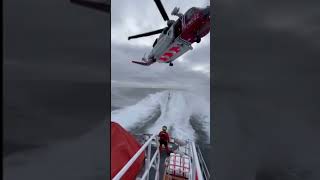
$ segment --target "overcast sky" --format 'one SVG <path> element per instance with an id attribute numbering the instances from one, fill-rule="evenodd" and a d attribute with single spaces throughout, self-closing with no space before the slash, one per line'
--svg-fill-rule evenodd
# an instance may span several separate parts
<path id="1" fill-rule="evenodd" d="M 157 35 L 127 41 L 128 36 L 150 31 L 165 27 L 166 23 L 161 16 L 154 1 L 148 0 L 141 1 L 123 0 L 112 0 L 111 15 L 112 20 L 111 29 L 111 41 L 112 71 L 112 82 L 113 86 L 120 85 L 154 87 L 166 87 L 173 88 L 185 86 L 195 86 L 200 85 L 209 87 L 210 69 L 210 34 L 204 37 L 199 44 L 195 43 L 192 45 L 194 49 L 188 52 L 176 60 L 172 68 L 167 64 L 156 63 L 148 67 L 132 64 L 130 60 L 141 60 L 145 53 L 148 54 L 151 50 L 153 42 L 159 36 Z M 178 19 L 174 16 L 171 16 L 171 12 L 175 6 L 180 7 L 180 11 L 183 13 L 193 6 L 202 7 L 209 5 L 209 0 L 191 0 L 186 3 L 182 0 L 177 0 L 173 1 L 167 0 L 162 0 L 163 5 L 170 19 Z"/>

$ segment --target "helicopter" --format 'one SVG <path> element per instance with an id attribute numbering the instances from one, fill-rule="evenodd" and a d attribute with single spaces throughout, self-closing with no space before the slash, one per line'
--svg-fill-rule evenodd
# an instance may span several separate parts
<path id="1" fill-rule="evenodd" d="M 158 34 L 160 34 L 158 38 L 154 42 L 152 46 L 153 48 L 147 57 L 143 57 L 141 61 L 131 61 L 134 63 L 146 66 L 148 66 L 156 62 L 163 63 L 167 63 L 171 66 L 173 66 L 173 61 L 188 51 L 194 49 L 191 45 L 195 42 L 200 43 L 202 37 L 206 36 L 210 31 L 210 6 L 204 7 L 206 8 L 192 7 L 190 8 L 183 14 L 179 12 L 180 8 L 176 7 L 172 10 L 171 15 L 178 16 L 178 20 L 170 20 L 160 0 L 154 0 L 163 18 L 163 20 L 167 22 L 167 26 L 163 28 L 153 31 L 149 32 L 128 37 L 128 40 Z"/>
<path id="2" fill-rule="evenodd" d="M 131 61 L 134 63 L 145 66 L 148 66 L 156 62 L 163 63 L 168 63 L 170 67 L 174 65 L 172 62 L 182 55 L 188 51 L 193 49 L 192 44 L 195 42 L 200 43 L 202 37 L 206 36 L 210 31 L 210 5 L 204 8 L 194 7 L 189 8 L 184 14 L 180 13 L 180 8 L 176 7 L 172 10 L 171 15 L 178 16 L 178 20 L 170 20 L 160 0 L 154 0 L 155 3 L 163 18 L 163 20 L 167 22 L 167 26 L 163 28 L 149 32 L 128 37 L 128 40 L 138 38 L 159 34 L 160 34 L 158 38 L 157 37 L 152 46 L 153 48 L 147 57 L 143 57 L 140 61 Z M 110 13 L 110 4 L 103 2 L 94 1 L 86 0 L 69 0 L 73 3 L 90 8 L 107 13 Z"/>

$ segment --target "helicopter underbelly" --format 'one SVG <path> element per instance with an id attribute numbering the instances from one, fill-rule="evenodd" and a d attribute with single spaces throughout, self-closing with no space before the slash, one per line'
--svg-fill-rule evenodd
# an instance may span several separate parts
<path id="1" fill-rule="evenodd" d="M 169 43 L 165 48 L 160 49 L 160 48 L 155 51 L 154 56 L 154 58 L 158 61 L 156 62 L 164 63 L 168 63 L 173 61 L 182 55 L 189 50 L 193 50 L 192 49 L 191 43 L 188 42 L 184 40 L 179 37 L 177 37 L 174 41 L 173 43 Z"/>

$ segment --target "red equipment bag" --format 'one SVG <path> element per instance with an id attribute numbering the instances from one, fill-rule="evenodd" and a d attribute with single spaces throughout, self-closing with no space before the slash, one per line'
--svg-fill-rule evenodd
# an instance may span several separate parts
<path id="1" fill-rule="evenodd" d="M 113 178 L 123 167 L 134 155 L 141 147 L 141 146 L 135 138 L 134 136 L 133 136 L 123 128 L 117 123 L 113 122 L 111 122 L 111 178 Z M 121 180 L 130 180 L 135 179 L 135 178 L 144 164 L 144 153 L 142 153 L 139 157 L 123 176 L 122 176 Z"/>

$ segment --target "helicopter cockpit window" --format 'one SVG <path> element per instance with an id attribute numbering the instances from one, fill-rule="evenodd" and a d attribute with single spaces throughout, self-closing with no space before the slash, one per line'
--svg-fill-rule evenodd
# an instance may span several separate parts
<path id="1" fill-rule="evenodd" d="M 185 14 L 185 22 L 186 24 L 192 19 L 194 12 L 195 14 L 196 9 L 197 8 L 192 8 L 188 10 Z"/>

